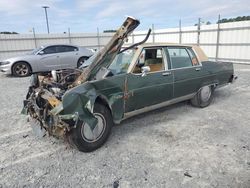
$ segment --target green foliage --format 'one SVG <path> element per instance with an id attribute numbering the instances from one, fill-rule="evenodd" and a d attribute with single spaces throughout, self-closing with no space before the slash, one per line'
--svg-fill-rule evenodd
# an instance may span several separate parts
<path id="1" fill-rule="evenodd" d="M 202 26 L 202 24 L 209 25 L 212 23 L 209 21 L 206 22 L 201 24 Z M 194 23 L 194 26 L 198 26 L 197 22 L 195 25 Z"/>
<path id="2" fill-rule="evenodd" d="M 218 20 L 220 21 L 216 23 L 225 23 L 232 22 L 243 21 L 250 20 L 250 16 L 237 16 L 239 17 L 231 18 L 224 18 L 220 20 Z"/>
<path id="3" fill-rule="evenodd" d="M 16 32 L 2 31 L 4 32 L 0 32 L 0 34 L 20 34 Z"/>
<path id="4" fill-rule="evenodd" d="M 115 30 L 104 30 L 103 33 L 115 33 L 117 31 Z"/>

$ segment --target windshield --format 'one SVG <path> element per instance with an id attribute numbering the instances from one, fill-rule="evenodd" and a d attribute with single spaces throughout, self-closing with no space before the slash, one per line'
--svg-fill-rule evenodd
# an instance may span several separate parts
<path id="1" fill-rule="evenodd" d="M 40 48 L 37 48 L 33 50 L 32 51 L 27 53 L 27 54 L 31 54 L 35 55 L 36 53 L 42 49 L 44 48 L 42 47 L 38 47 Z"/>
<path id="2" fill-rule="evenodd" d="M 126 73 L 129 66 L 135 53 L 135 49 L 130 49 L 128 50 L 127 50 L 117 55 L 113 61 L 108 68 L 114 75 L 125 73 Z"/>

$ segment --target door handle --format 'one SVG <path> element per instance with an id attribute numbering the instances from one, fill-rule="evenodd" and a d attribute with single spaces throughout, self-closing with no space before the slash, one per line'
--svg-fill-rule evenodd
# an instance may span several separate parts
<path id="1" fill-rule="evenodd" d="M 199 67 L 194 70 L 199 71 L 202 69 Z"/>
<path id="2" fill-rule="evenodd" d="M 171 75 L 171 72 L 166 72 L 162 73 L 163 76 L 167 76 Z"/>
<path id="3" fill-rule="evenodd" d="M 56 57 L 59 58 L 59 56 Z"/>

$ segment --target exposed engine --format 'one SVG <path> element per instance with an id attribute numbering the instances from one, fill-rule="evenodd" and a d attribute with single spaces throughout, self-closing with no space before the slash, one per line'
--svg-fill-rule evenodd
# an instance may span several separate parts
<path id="1" fill-rule="evenodd" d="M 33 74 L 31 77 L 31 81 L 28 93 L 27 94 L 24 106 L 26 106 L 28 111 L 27 112 L 31 117 L 32 124 L 39 125 L 35 127 L 44 128 L 50 135 L 59 136 L 63 135 L 65 132 L 69 122 L 62 121 L 57 118 L 53 115 L 50 111 L 60 103 L 65 92 L 72 87 L 71 85 L 82 72 L 82 70 L 78 69 L 69 69 L 67 70 L 53 71 L 50 73 L 41 75 L 37 74 Z M 39 130 L 35 130 L 37 134 L 43 136 L 43 131 L 45 135 L 45 131 Z M 53 126 L 54 124 L 60 125 L 62 126 Z"/>

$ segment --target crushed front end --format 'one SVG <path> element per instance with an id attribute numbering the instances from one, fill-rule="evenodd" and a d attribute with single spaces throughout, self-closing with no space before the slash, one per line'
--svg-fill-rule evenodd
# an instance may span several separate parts
<path id="1" fill-rule="evenodd" d="M 51 74 L 44 75 L 42 76 L 34 73 L 31 77 L 31 82 L 26 98 L 24 101 L 24 107 L 21 113 L 29 115 L 29 120 L 34 130 L 39 136 L 43 136 L 47 133 L 54 136 L 59 137 L 63 136 L 66 132 L 70 130 L 78 118 L 78 114 L 63 114 L 63 107 L 62 98 L 65 93 L 69 88 L 70 83 L 72 83 L 81 72 L 74 70 L 69 71 L 59 71 L 55 74 L 62 81 L 56 81 Z"/>
<path id="2" fill-rule="evenodd" d="M 24 101 L 24 107 L 22 113 L 28 115 L 34 131 L 38 133 L 38 135 L 43 136 L 46 134 L 61 137 L 65 135 L 76 127 L 78 121 L 80 120 L 89 125 L 92 133 L 98 121 L 93 112 L 94 101 L 97 95 L 96 91 L 89 82 L 93 80 L 103 79 L 103 76 L 98 76 L 102 70 L 109 66 L 113 60 L 120 51 L 122 46 L 127 39 L 128 35 L 138 26 L 140 22 L 134 18 L 128 17 L 114 35 L 105 47 L 90 58 L 91 61 L 86 68 L 62 70 L 60 71 L 53 71 L 45 75 L 33 74 L 31 77 L 31 83 L 25 100 Z"/>

